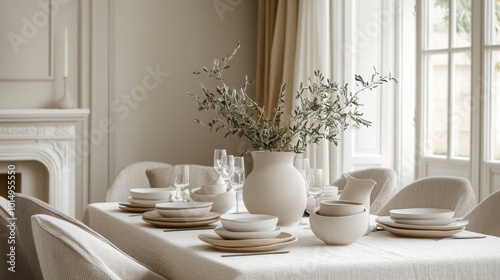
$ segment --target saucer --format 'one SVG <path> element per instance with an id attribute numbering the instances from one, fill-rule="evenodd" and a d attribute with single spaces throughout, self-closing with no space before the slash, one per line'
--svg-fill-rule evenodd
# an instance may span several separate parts
<path id="1" fill-rule="evenodd" d="M 273 238 L 279 236 L 281 233 L 281 229 L 278 225 L 274 230 L 267 231 L 249 232 L 238 232 L 226 230 L 223 226 L 220 226 L 215 229 L 214 230 L 216 234 L 225 239 L 233 240 L 248 239 L 260 239 Z"/>

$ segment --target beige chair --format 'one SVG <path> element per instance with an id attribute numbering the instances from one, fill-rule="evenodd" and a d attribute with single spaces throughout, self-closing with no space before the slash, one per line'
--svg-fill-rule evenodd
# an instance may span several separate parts
<path id="1" fill-rule="evenodd" d="M 18 258 L 16 260 L 16 266 L 21 270 L 30 272 L 30 277 L 22 278 L 20 279 L 43 279 L 35 247 L 30 217 L 36 214 L 44 214 L 64 220 L 78 227 L 99 239 L 103 240 L 113 246 L 118 249 L 103 237 L 78 220 L 70 217 L 44 202 L 38 199 L 22 193 L 16 193 L 15 204 L 16 225 L 18 231 L 16 235 L 16 242 L 19 254 Z"/>
<path id="2" fill-rule="evenodd" d="M 376 215 L 385 216 L 390 215 L 389 211 L 393 209 L 414 208 L 436 208 L 447 209 L 455 211 L 455 217 L 464 217 L 476 204 L 476 198 L 470 183 L 466 178 L 447 176 L 433 176 L 419 179 L 403 188 L 391 198 L 386 205 L 384 205 Z"/>
<path id="3" fill-rule="evenodd" d="M 125 167 L 118 173 L 113 182 L 111 186 L 108 188 L 106 196 L 106 201 L 111 202 L 122 202 L 126 201 L 129 195 L 129 190 L 133 188 L 145 188 L 150 187 L 148 179 L 146 175 L 146 170 L 160 168 L 171 167 L 172 165 L 165 163 L 159 162 L 155 162 L 145 161 L 143 162 L 137 162 L 129 165 Z"/>
<path id="4" fill-rule="evenodd" d="M 10 253 L 10 245 L 8 239 L 11 234 L 12 229 L 14 236 L 18 236 L 18 230 L 11 226 L 13 222 L 16 226 L 19 222 L 12 219 L 11 213 L 15 213 L 15 204 L 9 205 L 9 201 L 1 195 L 0 198 L 0 248 L 1 252 L 0 257 L 0 268 L 2 272 L 0 274 L 0 279 L 4 280 L 25 279 L 36 279 L 29 264 L 20 261 L 26 259 L 22 253 L 18 250 L 15 251 L 15 263 L 7 263 L 11 259 L 6 255 Z M 8 269 L 14 265 L 14 271 Z"/>
<path id="5" fill-rule="evenodd" d="M 107 191 L 106 201 L 111 202 L 120 202 L 127 201 L 129 194 L 129 189 L 134 188 L 163 187 L 173 186 L 174 182 L 175 166 L 166 163 L 154 162 L 138 162 L 130 165 L 121 170 L 116 177 L 113 183 Z M 193 164 L 188 164 L 190 168 L 190 183 L 188 188 L 191 189 L 196 188 L 208 183 L 215 182 L 219 176 L 218 174 L 212 166 L 208 166 Z"/>
<path id="6" fill-rule="evenodd" d="M 500 191 L 497 191 L 491 194 L 478 204 L 472 211 L 467 214 L 464 218 L 469 221 L 468 225 L 466 227 L 467 230 L 500 237 Z"/>
<path id="7" fill-rule="evenodd" d="M 391 199 L 398 189 L 398 180 L 396 172 L 392 169 L 388 168 L 376 167 L 378 168 L 371 168 L 349 172 L 348 173 L 353 177 L 359 179 L 372 179 L 377 183 L 371 193 L 370 200 L 370 213 L 377 214 L 383 206 Z M 347 182 L 342 176 L 330 185 L 338 186 L 339 190 L 343 190 Z"/>
<path id="8" fill-rule="evenodd" d="M 77 279 L 89 280 L 98 279 L 141 279 L 148 280 L 165 279 L 165 278 L 150 270 L 114 247 L 72 223 L 47 215 L 38 214 L 31 217 L 31 222 L 35 239 L 36 253 L 40 262 L 44 279 L 58 280 Z"/>

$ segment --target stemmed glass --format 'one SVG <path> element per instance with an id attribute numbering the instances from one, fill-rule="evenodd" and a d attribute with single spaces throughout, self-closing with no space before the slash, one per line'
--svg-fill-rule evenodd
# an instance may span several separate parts
<path id="1" fill-rule="evenodd" d="M 234 157 L 234 175 L 231 181 L 231 185 L 232 187 L 235 191 L 236 195 L 235 194 L 236 204 L 236 214 L 239 214 L 239 195 L 244 183 L 245 179 L 244 157 Z"/>
<path id="2" fill-rule="evenodd" d="M 308 182 L 307 187 L 307 193 L 313 197 L 314 199 L 314 212 L 317 207 L 317 198 L 321 196 L 323 192 L 324 185 L 323 178 L 323 169 L 317 168 L 313 168 L 315 169 L 310 169 Z"/>
<path id="3" fill-rule="evenodd" d="M 234 159 L 233 155 L 225 155 L 221 157 L 220 166 L 221 164 L 221 172 L 220 174 L 222 178 L 227 184 L 227 188 L 231 188 L 231 179 L 234 175 Z"/>
<path id="4" fill-rule="evenodd" d="M 215 149 L 214 152 L 214 160 L 213 165 L 218 174 L 221 175 L 221 161 L 222 157 L 226 155 L 226 150 L 224 149 Z"/>
<path id="5" fill-rule="evenodd" d="M 180 197 L 181 201 L 185 201 L 184 197 L 184 193 L 185 189 L 189 186 L 189 166 L 187 165 L 176 165 L 175 168 L 175 180 L 174 185 L 176 189 L 176 197 Z"/>

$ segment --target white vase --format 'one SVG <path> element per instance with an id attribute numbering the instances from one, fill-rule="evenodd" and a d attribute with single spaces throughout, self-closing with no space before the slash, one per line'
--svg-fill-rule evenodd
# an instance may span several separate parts
<path id="1" fill-rule="evenodd" d="M 274 215 L 278 217 L 278 225 L 283 226 L 288 226 L 298 223 L 304 212 L 306 205 L 306 193 L 304 179 L 297 169 L 293 165 L 294 152 L 274 152 L 258 151 L 252 153 L 254 163 L 253 170 L 246 178 L 243 188 L 243 200 L 249 213 Z"/>

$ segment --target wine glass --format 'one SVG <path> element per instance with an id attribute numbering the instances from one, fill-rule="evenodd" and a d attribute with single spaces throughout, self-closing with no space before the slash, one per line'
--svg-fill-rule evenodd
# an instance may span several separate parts
<path id="1" fill-rule="evenodd" d="M 221 162 L 222 157 L 226 155 L 226 150 L 224 149 L 215 149 L 214 152 L 214 160 L 213 164 L 215 169 L 220 176 L 221 172 L 221 165 L 220 160 Z"/>
<path id="2" fill-rule="evenodd" d="M 236 208 L 236 214 L 239 214 L 239 195 L 244 183 L 245 179 L 244 157 L 234 157 L 234 174 L 232 179 L 231 180 L 231 185 L 234 190 L 235 190 Z"/>
<path id="3" fill-rule="evenodd" d="M 189 166 L 187 165 L 176 165 L 175 168 L 175 180 L 174 185 L 176 189 L 176 197 L 180 197 L 181 201 L 185 201 L 184 197 L 184 193 L 185 189 L 189 186 Z"/>
<path id="4" fill-rule="evenodd" d="M 317 207 L 317 198 L 322 195 L 324 186 L 323 177 L 323 169 L 319 168 L 313 168 L 315 169 L 310 169 L 307 187 L 307 193 L 313 197 L 314 199 L 314 212 Z"/>
<path id="5" fill-rule="evenodd" d="M 230 183 L 231 179 L 234 175 L 234 156 L 232 155 L 225 155 L 221 157 L 220 165 L 221 167 L 221 172 L 220 174 L 222 178 L 227 184 L 227 188 L 231 188 L 231 184 Z"/>

